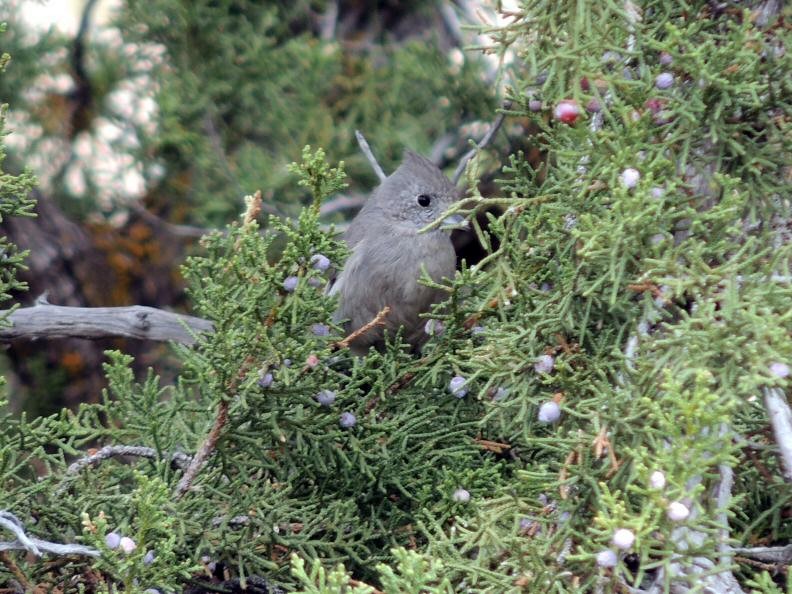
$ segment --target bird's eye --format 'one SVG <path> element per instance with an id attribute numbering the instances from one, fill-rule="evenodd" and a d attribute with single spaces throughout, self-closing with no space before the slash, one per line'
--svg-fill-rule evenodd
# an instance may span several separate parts
<path id="1" fill-rule="evenodd" d="M 428 207 L 431 203 L 431 196 L 426 194 L 420 194 L 417 198 L 417 202 L 420 206 L 424 207 Z"/>

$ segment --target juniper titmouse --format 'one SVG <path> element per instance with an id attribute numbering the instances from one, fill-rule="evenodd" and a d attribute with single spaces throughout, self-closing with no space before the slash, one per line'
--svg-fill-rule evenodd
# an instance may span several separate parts
<path id="1" fill-rule="evenodd" d="M 334 316 L 335 321 L 347 320 L 346 331 L 352 332 L 369 322 L 386 306 L 391 307 L 384 326 L 373 327 L 350 345 L 355 354 L 365 354 L 371 345 L 381 346 L 385 331 L 395 332 L 400 326 L 404 327 L 404 338 L 414 347 L 420 346 L 425 338 L 424 327 L 426 321 L 418 316 L 428 310 L 430 305 L 443 299 L 442 291 L 419 284 L 422 266 L 434 281 L 452 277 L 455 270 L 455 255 L 448 226 L 460 226 L 465 221 L 458 214 L 448 217 L 443 226 L 423 233 L 418 231 L 436 220 L 459 198 L 459 191 L 435 164 L 415 153 L 406 150 L 402 164 L 376 189 L 350 225 L 344 237 L 351 250 L 348 260 L 328 293 L 339 295 L 339 307 Z"/>

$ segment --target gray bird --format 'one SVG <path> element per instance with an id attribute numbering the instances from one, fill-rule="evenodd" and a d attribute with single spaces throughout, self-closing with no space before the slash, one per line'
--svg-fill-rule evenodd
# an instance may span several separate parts
<path id="1" fill-rule="evenodd" d="M 423 265 L 434 282 L 453 277 L 455 270 L 455 253 L 450 237 L 450 226 L 460 226 L 466 222 L 460 215 L 448 216 L 440 228 L 420 233 L 420 229 L 438 219 L 460 196 L 459 191 L 434 163 L 411 151 L 406 151 L 402 164 L 380 184 L 351 223 L 344 237 L 351 250 L 349 258 L 328 293 L 339 295 L 339 307 L 334 316 L 335 321 L 347 320 L 346 329 L 350 334 L 372 320 L 386 306 L 391 307 L 383 326 L 375 326 L 349 345 L 352 352 L 359 355 L 365 354 L 371 346 L 381 347 L 386 330 L 393 334 L 403 325 L 405 340 L 415 348 L 419 347 L 427 337 L 424 331 L 425 320 L 419 316 L 445 297 L 444 292 L 418 283 Z"/>

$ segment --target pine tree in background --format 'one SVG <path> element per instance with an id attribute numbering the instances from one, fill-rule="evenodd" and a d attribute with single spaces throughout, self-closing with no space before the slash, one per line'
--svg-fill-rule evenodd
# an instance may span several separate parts
<path id="1" fill-rule="evenodd" d="M 790 63 L 784 13 L 772 1 L 751 7 L 705 2 L 530 3 L 505 13 L 507 25 L 489 30 L 495 44 L 487 51 L 514 59 L 506 72 L 511 119 L 540 127 L 532 140 L 547 157 L 539 167 L 517 152 L 509 157 L 497 198 L 483 198 L 476 189 L 477 161 L 468 170 L 469 210 L 500 207 L 476 233 L 489 255 L 447 283 L 448 301 L 430 316 L 443 324 L 418 358 L 393 344 L 364 358 L 351 357 L 331 319 L 336 304 L 323 293 L 324 269 L 315 255 L 342 266 L 346 250 L 318 225 L 321 202 L 344 186 L 344 171 L 327 164 L 325 152 L 306 148 L 289 184 L 312 189 L 313 201 L 295 220 L 270 219 L 263 234 L 255 220 L 261 204 L 253 197 L 241 222 L 206 238 L 184 269 L 195 310 L 216 325 L 194 348 L 178 347 L 182 373 L 173 385 L 163 385 L 153 373 L 136 382 L 127 355 L 111 354 L 105 402 L 35 421 L 3 419 L 0 470 L 0 508 L 13 512 L 32 534 L 61 541 L 82 540 L 101 556 L 48 567 L 19 557 L 0 566 L 0 578 L 54 586 L 111 591 L 210 591 L 210 583 L 265 592 L 278 586 L 307 593 L 383 592 L 781 592 L 791 587 L 785 572 L 771 573 L 771 556 L 786 569 L 789 555 L 792 468 L 785 451 L 792 436 L 771 431 L 767 408 L 786 404 L 792 349 L 790 242 Z M 122 458 L 100 454 L 69 466 L 89 445 L 141 447 Z"/>

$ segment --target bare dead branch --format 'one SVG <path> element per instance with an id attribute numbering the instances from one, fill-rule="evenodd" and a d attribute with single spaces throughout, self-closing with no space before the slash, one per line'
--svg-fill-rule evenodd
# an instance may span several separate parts
<path id="1" fill-rule="evenodd" d="M 212 323 L 204 319 L 143 306 L 89 308 L 60 306 L 46 303 L 39 303 L 31 307 L 0 311 L 0 319 L 6 315 L 12 326 L 0 328 L 0 342 L 8 342 L 19 339 L 62 338 L 75 338 L 96 339 L 116 337 L 161 341 L 171 341 L 188 345 L 194 344 L 197 334 L 214 331 Z"/>
<path id="2" fill-rule="evenodd" d="M 378 178 L 380 182 L 384 181 L 387 177 L 382 168 L 374 156 L 372 151 L 367 141 L 362 133 L 356 129 L 355 134 L 356 138 L 361 150 L 366 157 Z"/>
<path id="3" fill-rule="evenodd" d="M 477 152 L 485 148 L 490 144 L 502 125 L 506 115 L 504 112 L 500 112 L 490 127 L 489 131 L 485 135 L 478 144 L 468 151 L 461 159 L 455 171 L 451 180 L 453 184 L 457 184 L 462 176 L 470 160 L 475 156 Z M 509 110 L 511 107 L 511 101 L 505 101 L 501 110 Z"/>
<path id="4" fill-rule="evenodd" d="M 792 413 L 784 393 L 780 388 L 772 387 L 763 388 L 765 406 L 779 451 L 783 476 L 786 482 L 792 482 Z"/>
<path id="5" fill-rule="evenodd" d="M 12 550 L 24 550 L 38 557 L 44 552 L 48 552 L 58 555 L 83 555 L 95 557 L 99 556 L 99 551 L 89 547 L 78 545 L 54 543 L 29 536 L 25 533 L 24 526 L 20 520 L 12 513 L 4 510 L 0 510 L 0 526 L 11 532 L 17 539 L 13 541 L 0 541 L 0 552 Z"/>

